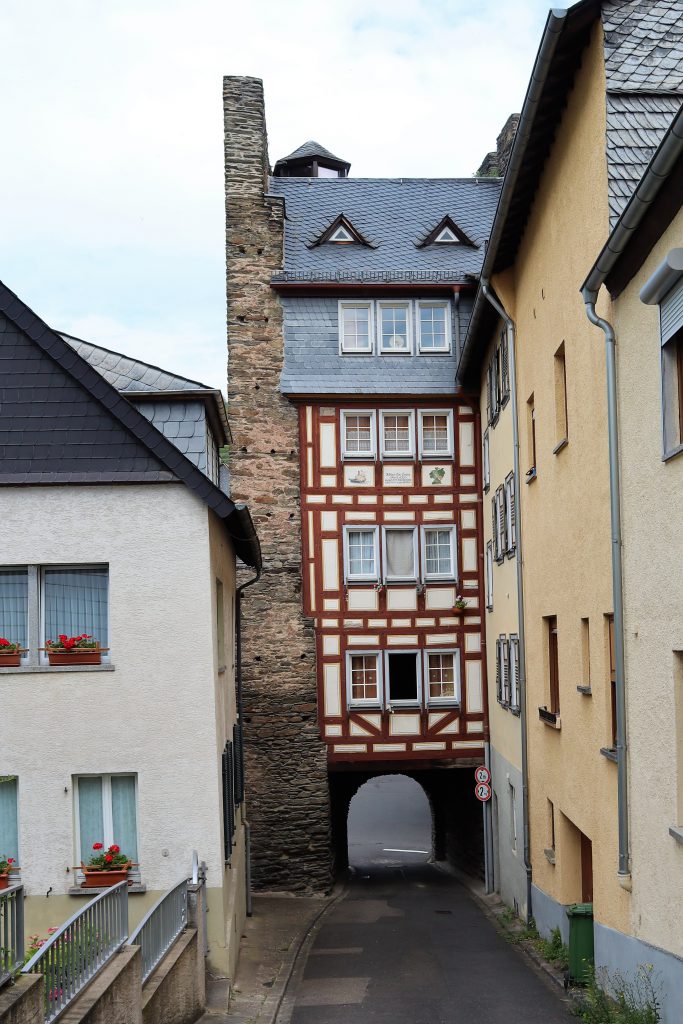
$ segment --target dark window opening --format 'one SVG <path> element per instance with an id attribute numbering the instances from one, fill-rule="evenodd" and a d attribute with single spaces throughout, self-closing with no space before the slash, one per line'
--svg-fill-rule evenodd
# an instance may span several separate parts
<path id="1" fill-rule="evenodd" d="M 549 675 L 549 685 L 550 711 L 557 715 L 560 711 L 559 668 L 558 646 L 557 621 L 556 617 L 547 617 L 548 641 Z"/>
<path id="2" fill-rule="evenodd" d="M 401 702 L 418 702 L 418 685 L 417 654 L 409 653 L 388 654 L 388 673 L 389 699 L 390 703 Z"/>
<path id="3" fill-rule="evenodd" d="M 611 724 L 611 744 L 613 749 L 616 749 L 617 743 L 617 711 L 616 688 L 616 660 L 615 649 L 614 618 L 610 615 L 608 621 L 609 657 L 610 679 L 610 702 Z"/>

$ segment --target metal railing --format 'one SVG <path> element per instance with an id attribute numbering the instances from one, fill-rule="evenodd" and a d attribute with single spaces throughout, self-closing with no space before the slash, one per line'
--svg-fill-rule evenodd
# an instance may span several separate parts
<path id="1" fill-rule="evenodd" d="M 15 884 L 0 892 L 0 988 L 10 980 L 21 966 L 24 956 L 24 892 L 22 884 Z"/>
<path id="2" fill-rule="evenodd" d="M 45 1022 L 53 1022 L 66 1008 L 124 944 L 128 934 L 128 882 L 123 881 L 95 897 L 78 912 L 65 922 L 41 947 L 23 968 L 22 974 L 40 973 L 44 980 L 44 994 Z"/>
<path id="3" fill-rule="evenodd" d="M 185 928 L 188 920 L 188 880 L 184 879 L 158 900 L 143 918 L 128 940 L 128 945 L 137 945 L 141 947 L 142 966 L 142 980 L 144 984 L 174 942 Z"/>

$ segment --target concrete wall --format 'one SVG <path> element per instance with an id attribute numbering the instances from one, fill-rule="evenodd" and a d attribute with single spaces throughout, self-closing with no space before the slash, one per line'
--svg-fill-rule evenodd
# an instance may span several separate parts
<path id="1" fill-rule="evenodd" d="M 32 976 L 22 976 L 12 985 L 4 987 L 0 992 L 0 1024 L 43 1024 L 44 1018 L 43 983 L 42 977 Z"/>
<path id="2" fill-rule="evenodd" d="M 142 970 L 140 948 L 136 946 L 127 946 L 113 957 L 107 965 L 59 1018 L 65 1024 L 142 1024 L 141 985 Z"/>
<path id="3" fill-rule="evenodd" d="M 518 390 L 522 476 L 531 464 L 527 399 L 534 394 L 536 414 L 537 479 L 520 487 L 524 557 L 531 846 L 535 885 L 561 904 L 581 899 L 579 830 L 592 841 L 595 911 L 598 922 L 627 931 L 630 899 L 617 880 L 616 766 L 599 752 L 611 742 L 609 663 L 606 617 L 612 609 L 604 348 L 601 337 L 587 320 L 578 287 L 609 232 L 605 151 L 599 140 L 605 138 L 605 86 L 601 26 L 598 22 L 585 52 L 543 172 L 513 269 L 493 283 L 516 323 L 518 340 Z M 550 703 L 546 616 L 558 616 L 561 729 L 552 728 L 539 718 L 537 708 Z M 555 352 L 565 343 L 569 443 L 557 451 Z M 581 618 L 589 618 L 592 697 L 576 691 L 583 682 Z M 550 843 L 549 800 L 554 804 L 556 828 L 555 865 L 543 856 Z M 609 303 L 604 301 L 598 310 L 609 315 Z"/>
<path id="4" fill-rule="evenodd" d="M 18 775 L 21 879 L 27 889 L 26 931 L 44 933 L 47 926 L 59 924 L 82 904 L 82 897 L 68 897 L 78 859 L 75 844 L 73 776 L 84 773 L 135 772 L 138 784 L 138 837 L 141 880 L 149 892 L 130 897 L 133 924 L 156 898 L 190 873 L 192 848 L 207 862 L 211 904 L 217 892 L 220 908 L 212 916 L 211 966 L 224 975 L 235 965 L 236 949 L 230 949 L 223 916 L 226 905 L 239 919 L 238 900 L 229 893 L 244 886 L 239 854 L 234 872 L 224 872 L 220 812 L 220 750 L 217 746 L 235 709 L 226 695 L 234 686 L 232 646 L 228 641 L 229 665 L 219 678 L 215 661 L 214 576 L 218 562 L 225 577 L 226 610 L 233 578 L 230 558 L 215 540 L 212 567 L 207 508 L 180 484 L 33 488 L 6 490 L 3 506 L 3 546 L 14 564 L 109 563 L 110 580 L 110 671 L 68 672 L 2 672 L 3 712 L 0 721 L 0 773 Z M 222 732 L 218 736 L 214 709 L 217 691 L 222 695 Z"/>
<path id="5" fill-rule="evenodd" d="M 493 791 L 492 804 L 494 850 L 494 886 L 506 904 L 516 908 L 520 916 L 524 917 L 526 913 L 527 895 L 526 870 L 524 864 L 524 845 L 521 771 L 502 756 L 492 745 L 490 753 Z M 516 843 L 512 838 L 516 830 Z M 515 819 L 513 827 L 513 802 Z"/>
<path id="6" fill-rule="evenodd" d="M 679 512 L 683 488 L 683 457 L 662 461 L 660 340 L 658 307 L 640 303 L 639 291 L 672 247 L 680 246 L 683 238 L 683 213 L 679 213 L 621 296 L 614 302 L 614 323 L 617 340 L 617 367 L 624 567 L 625 639 L 630 828 L 633 893 L 631 927 L 636 937 L 683 957 L 683 846 L 669 834 L 669 826 L 683 826 L 683 581 L 680 570 L 683 551 Z M 679 990 L 683 990 L 683 972 L 678 979 Z"/>
<path id="7" fill-rule="evenodd" d="M 198 932 L 194 929 L 189 929 L 182 933 L 157 969 L 148 980 L 142 992 L 142 1014 L 143 1024 L 187 1024 L 194 1021 L 201 1015 L 204 1005 L 204 1000 L 197 969 Z"/>
<path id="8" fill-rule="evenodd" d="M 249 78 L 224 79 L 229 377 L 229 402 L 234 445 L 229 462 L 233 500 L 248 499 L 262 545 L 264 570 L 261 582 L 246 592 L 243 605 L 244 641 L 245 748 L 253 847 L 253 875 L 255 888 L 320 892 L 329 886 L 331 875 L 330 825 L 325 750 L 317 729 L 315 641 L 311 621 L 303 618 L 301 599 L 301 530 L 299 500 L 299 440 L 296 408 L 280 395 L 279 382 L 283 359 L 282 313 L 279 300 L 270 287 L 270 274 L 282 268 L 284 220 L 281 200 L 266 198 L 268 162 L 262 82 Z"/>

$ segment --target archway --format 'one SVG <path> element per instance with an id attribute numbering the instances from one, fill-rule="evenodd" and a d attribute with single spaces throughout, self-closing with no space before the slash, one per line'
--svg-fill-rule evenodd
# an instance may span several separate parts
<path id="1" fill-rule="evenodd" d="M 371 864 L 423 864 L 432 857 L 434 825 L 430 802 L 422 786 L 411 777 L 401 774 L 382 774 L 371 778 L 358 788 L 349 805 L 347 827 L 348 863 L 357 868 Z"/>

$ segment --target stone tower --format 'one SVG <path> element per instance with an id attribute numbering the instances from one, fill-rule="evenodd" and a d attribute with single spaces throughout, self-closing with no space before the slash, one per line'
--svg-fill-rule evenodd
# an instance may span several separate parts
<path id="1" fill-rule="evenodd" d="M 283 268 L 284 201 L 268 195 L 269 167 L 262 81 L 246 77 L 225 77 L 223 86 L 225 145 L 226 235 L 229 374 L 229 412 L 234 441 L 230 464 L 233 501 L 248 497 L 262 546 L 264 569 L 260 582 L 246 591 L 243 606 L 243 661 L 246 765 L 249 817 L 252 828 L 253 881 L 255 888 L 307 892 L 328 889 L 331 879 L 330 820 L 325 748 L 319 737 L 316 716 L 316 678 L 315 639 L 311 620 L 302 616 L 301 537 L 299 494 L 299 434 L 296 408 L 278 391 L 283 359 L 282 312 L 279 299 L 270 286 L 271 275 Z"/>

